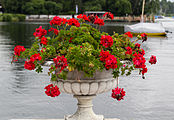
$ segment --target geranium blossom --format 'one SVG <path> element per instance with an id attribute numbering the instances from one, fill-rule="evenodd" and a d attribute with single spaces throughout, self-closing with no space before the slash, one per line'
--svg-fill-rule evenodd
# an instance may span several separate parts
<path id="1" fill-rule="evenodd" d="M 54 18 L 49 22 L 52 27 L 52 25 L 56 25 L 60 26 L 63 20 L 61 20 L 63 19 L 57 16 L 54 16 L 56 17 L 52 17 Z"/>
<path id="2" fill-rule="evenodd" d="M 67 59 L 63 56 L 57 56 L 57 57 L 53 59 L 54 63 L 55 63 L 55 67 L 58 68 L 60 68 L 60 72 L 68 66 L 67 61 Z"/>
<path id="3" fill-rule="evenodd" d="M 40 43 L 44 45 L 47 45 L 47 41 L 48 42 L 46 37 L 43 36 L 41 39 L 41 42 Z"/>
<path id="4" fill-rule="evenodd" d="M 20 53 L 25 51 L 25 50 L 24 46 L 21 46 L 17 45 L 14 49 L 14 54 L 18 56 L 19 56 L 22 54 Z"/>
<path id="5" fill-rule="evenodd" d="M 47 89 L 46 90 L 45 92 L 47 96 L 54 97 L 61 95 L 60 94 L 59 87 L 58 89 L 57 85 L 53 86 L 53 84 L 51 84 L 47 86 L 43 89 Z"/>
<path id="6" fill-rule="evenodd" d="M 43 30 L 41 25 L 38 29 L 37 27 L 35 31 L 33 34 L 35 37 L 39 37 L 39 39 L 40 39 L 47 34 L 47 32 L 44 28 Z"/>
<path id="7" fill-rule="evenodd" d="M 150 58 L 149 63 L 154 64 L 156 64 L 157 61 L 156 56 L 152 55 Z"/>
<path id="8" fill-rule="evenodd" d="M 118 88 L 112 89 L 112 96 L 111 94 L 112 98 L 119 100 L 117 101 L 123 100 L 126 93 L 123 88 L 122 88 L 116 87 Z"/>
<path id="9" fill-rule="evenodd" d="M 80 27 L 80 25 L 79 21 L 74 18 L 72 18 L 68 20 L 68 25 L 72 25 L 78 27 Z"/>
<path id="10" fill-rule="evenodd" d="M 106 12 L 103 16 L 104 17 L 110 18 L 112 21 L 114 19 L 114 15 L 110 12 Z"/>
<path id="11" fill-rule="evenodd" d="M 117 68 L 117 60 L 115 56 L 114 55 L 110 55 L 106 58 L 105 63 L 105 67 L 108 71 L 111 67 L 113 69 Z"/>
<path id="12" fill-rule="evenodd" d="M 143 40 L 142 42 L 146 41 L 147 39 L 147 35 L 148 34 L 144 33 L 142 34 L 141 35 L 141 36 Z"/>
<path id="13" fill-rule="evenodd" d="M 132 48 L 128 46 L 127 48 L 126 46 L 126 50 L 128 50 L 124 53 L 127 54 L 131 55 L 132 53 Z"/>
<path id="14" fill-rule="evenodd" d="M 133 34 L 132 36 L 131 32 L 127 32 L 124 34 L 131 38 L 133 38 Z"/>
<path id="15" fill-rule="evenodd" d="M 33 62 L 36 60 L 40 61 L 42 58 L 39 53 L 37 54 L 35 54 L 30 57 L 30 60 Z"/>
<path id="16" fill-rule="evenodd" d="M 103 26 L 104 24 L 104 20 L 99 18 L 98 17 L 97 15 L 94 22 L 94 24 L 99 24 L 97 25 Z"/>
<path id="17" fill-rule="evenodd" d="M 89 21 L 90 22 L 89 18 L 85 15 L 83 14 L 84 15 L 81 14 L 77 16 L 78 19 L 82 19 L 86 21 Z"/>
<path id="18" fill-rule="evenodd" d="M 100 56 L 100 61 L 105 62 L 106 60 L 110 55 L 109 51 L 103 51 L 103 49 L 100 53 L 99 58 Z"/>
<path id="19" fill-rule="evenodd" d="M 58 35 L 59 31 L 55 28 L 52 28 L 52 27 L 48 30 L 49 32 L 53 31 L 55 35 Z"/>
<path id="20" fill-rule="evenodd" d="M 106 48 L 111 47 L 113 44 L 113 40 L 111 36 L 107 35 L 102 35 L 100 39 L 100 44 L 101 44 Z"/>
<path id="21" fill-rule="evenodd" d="M 34 70 L 35 69 L 35 65 L 33 61 L 31 60 L 27 61 L 25 61 L 24 68 L 30 70 Z"/>
<path id="22" fill-rule="evenodd" d="M 138 43 L 135 44 L 135 50 L 137 47 L 139 50 L 141 45 Z"/>

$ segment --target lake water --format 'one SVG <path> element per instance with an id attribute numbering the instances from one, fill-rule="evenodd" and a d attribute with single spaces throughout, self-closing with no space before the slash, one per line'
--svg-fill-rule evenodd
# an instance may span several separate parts
<path id="1" fill-rule="evenodd" d="M 33 118 L 63 118 L 65 114 L 70 114 L 74 113 L 76 109 L 76 105 L 77 101 L 71 96 L 73 95 L 62 94 L 58 97 L 54 98 L 51 98 L 45 95 L 44 91 L 44 87 L 49 83 L 49 78 L 47 74 L 47 67 L 44 67 L 44 73 L 38 74 L 33 71 L 28 71 L 23 68 L 23 62 L 18 62 L 11 65 L 11 58 L 15 45 L 23 45 L 26 47 L 30 47 L 32 43 L 33 39 L 33 33 L 36 27 L 43 25 L 47 30 L 50 26 L 46 23 L 0 23 L 0 120 L 16 119 Z M 148 59 L 152 54 L 157 56 L 158 62 L 157 64 L 152 66 L 148 65 L 149 70 L 146 75 L 146 79 L 144 80 L 138 75 L 138 71 L 133 72 L 131 76 L 127 77 L 120 77 L 120 87 L 125 88 L 126 92 L 125 100 L 119 102 L 114 100 L 109 96 L 111 96 L 111 92 L 99 95 L 93 101 L 94 105 L 94 109 L 95 113 L 99 114 L 103 114 L 107 118 L 118 118 L 122 120 L 174 120 L 174 33 L 170 33 L 165 37 L 149 37 L 147 42 L 143 43 L 143 48 L 147 51 L 146 56 Z M 123 33 L 123 24 L 120 23 L 116 24 L 109 23 L 102 29 L 111 33 L 113 31 Z M 172 26 L 169 22 L 165 27 L 174 32 L 174 23 Z"/>

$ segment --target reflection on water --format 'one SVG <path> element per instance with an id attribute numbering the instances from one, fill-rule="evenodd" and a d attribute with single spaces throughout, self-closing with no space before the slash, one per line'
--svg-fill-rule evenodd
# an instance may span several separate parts
<path id="1" fill-rule="evenodd" d="M 47 67 L 44 68 L 45 72 L 39 75 L 32 71 L 28 71 L 23 68 L 23 60 L 16 63 L 10 64 L 11 60 L 11 56 L 15 45 L 23 45 L 26 47 L 30 47 L 33 41 L 33 33 L 36 27 L 43 25 L 47 30 L 49 26 L 47 23 L 0 23 L 0 90 L 0 119 L 5 120 L 15 118 L 63 118 L 63 115 L 73 113 L 76 109 L 76 101 L 71 95 L 63 94 L 59 97 L 55 98 L 51 98 L 47 97 L 44 93 L 44 86 L 49 83 L 49 78 L 47 75 Z M 127 77 L 124 76 L 120 78 L 120 87 L 125 87 L 127 94 L 124 101 L 117 102 L 110 97 L 110 92 L 100 95 L 94 99 L 94 111 L 99 114 L 103 114 L 107 117 L 116 117 L 122 120 L 163 120 L 161 119 L 170 120 L 174 120 L 173 110 L 174 112 L 174 106 L 173 102 L 174 98 L 174 76 L 173 72 L 174 62 L 174 39 L 173 34 L 169 34 L 167 38 L 159 37 L 154 37 L 148 38 L 148 41 L 143 44 L 143 48 L 147 51 L 146 55 L 147 59 L 152 54 L 156 55 L 158 59 L 158 63 L 152 67 L 148 65 L 149 69 L 146 75 L 146 79 L 144 80 L 136 73 L 139 71 L 135 71 L 131 76 Z M 112 34 L 112 31 L 123 33 L 123 24 L 117 24 L 107 23 L 105 27 L 101 30 L 106 31 Z"/>

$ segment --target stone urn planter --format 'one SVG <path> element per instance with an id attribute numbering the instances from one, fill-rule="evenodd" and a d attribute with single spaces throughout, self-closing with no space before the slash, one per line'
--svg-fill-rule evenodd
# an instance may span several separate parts
<path id="1" fill-rule="evenodd" d="M 65 93 L 72 94 L 74 95 L 74 99 L 75 97 L 78 101 L 78 108 L 76 112 L 72 115 L 69 115 L 65 116 L 65 120 L 104 120 L 104 116 L 102 115 L 97 115 L 93 112 L 92 105 L 93 107 L 92 100 L 97 94 L 99 94 L 110 91 L 112 88 L 116 87 L 117 83 L 116 79 L 113 79 L 112 72 L 113 71 L 108 71 L 104 70 L 101 72 L 96 72 L 93 77 L 89 78 L 90 77 L 84 77 L 84 73 L 82 72 L 75 71 L 71 72 L 68 72 L 67 79 L 68 80 L 59 79 L 55 82 L 56 81 L 52 82 L 57 85 L 59 87 L 60 91 Z"/>

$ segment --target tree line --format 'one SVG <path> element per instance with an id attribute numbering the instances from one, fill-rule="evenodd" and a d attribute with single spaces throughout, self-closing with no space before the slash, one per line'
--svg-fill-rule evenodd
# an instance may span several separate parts
<path id="1" fill-rule="evenodd" d="M 113 13 L 114 15 L 119 16 L 134 15 L 136 16 L 141 15 L 142 8 L 142 4 L 143 0 L 1 0 L 1 3 L 5 13 L 10 13 L 33 14 L 37 14 L 41 15 L 42 14 L 46 14 L 50 15 L 51 14 L 55 15 L 62 14 L 75 14 L 76 5 L 78 5 L 78 13 L 82 13 L 86 11 L 109 11 Z M 145 9 L 145 14 L 149 15 L 150 14 L 173 14 L 174 12 L 174 3 L 166 0 L 146 0 Z"/>

